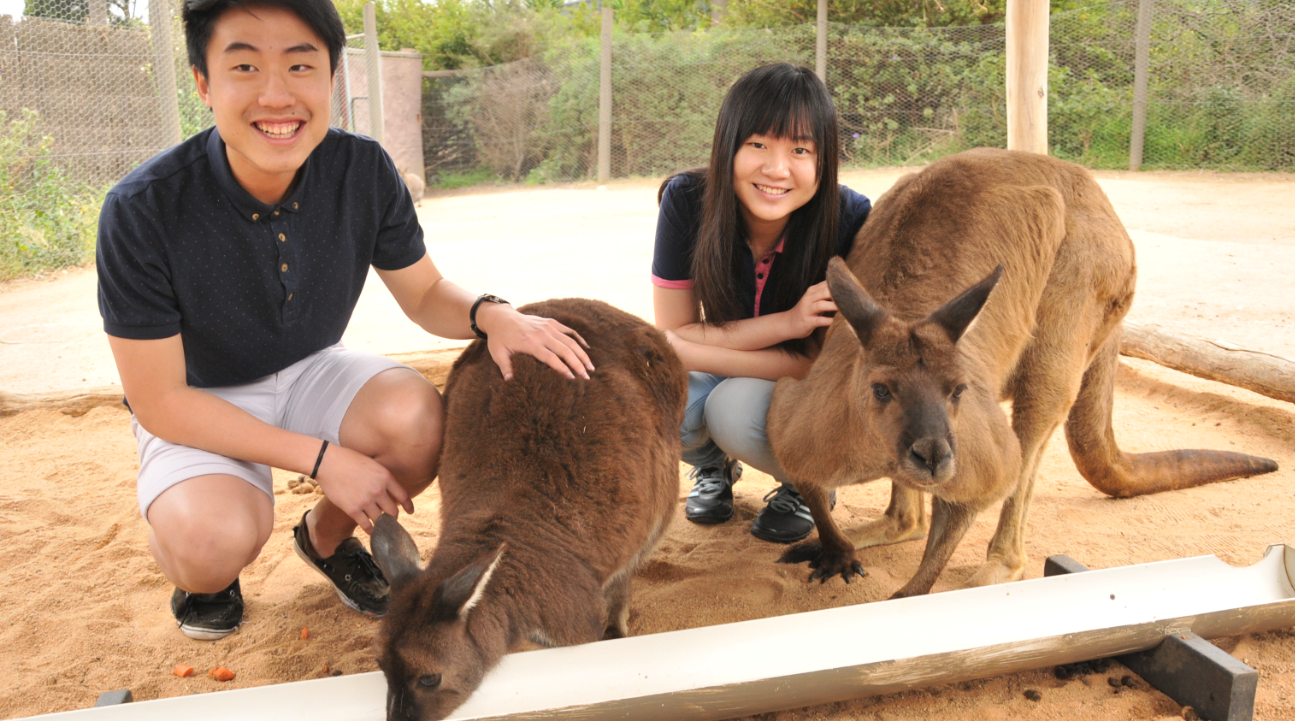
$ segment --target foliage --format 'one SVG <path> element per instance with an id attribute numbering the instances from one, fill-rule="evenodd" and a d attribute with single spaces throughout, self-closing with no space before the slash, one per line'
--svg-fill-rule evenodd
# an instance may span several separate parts
<path id="1" fill-rule="evenodd" d="M 495 177 L 488 169 L 483 168 L 463 173 L 449 173 L 439 176 L 435 182 L 428 187 L 443 189 L 452 189 L 472 186 L 494 181 Z"/>
<path id="2" fill-rule="evenodd" d="M 584 37 L 598 34 L 600 24 L 591 5 L 564 9 L 558 0 L 437 0 L 375 0 L 375 15 L 380 47 L 387 49 L 411 48 L 423 54 L 425 70 L 456 69 L 493 66 L 544 53 L 554 43 L 569 37 Z M 363 33 L 363 6 L 367 0 L 334 0 L 347 33 Z"/>
<path id="3" fill-rule="evenodd" d="M 81 264 L 89 260 L 94 246 L 97 218 L 103 194 L 74 186 L 49 157 L 53 139 L 38 132 L 39 117 L 37 112 L 25 108 L 20 119 L 9 120 L 6 114 L 0 110 L 0 281 L 49 269 Z"/>

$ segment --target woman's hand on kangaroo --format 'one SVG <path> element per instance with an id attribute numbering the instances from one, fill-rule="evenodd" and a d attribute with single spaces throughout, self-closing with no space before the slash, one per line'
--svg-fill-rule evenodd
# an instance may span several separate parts
<path id="1" fill-rule="evenodd" d="M 827 281 L 823 281 L 808 288 L 795 306 L 785 313 L 790 333 L 789 338 L 803 338 L 811 334 L 815 329 L 830 325 L 834 318 L 823 314 L 836 311 L 837 307 L 831 297 Z"/>
<path id="2" fill-rule="evenodd" d="M 353 520 L 367 533 L 372 533 L 373 523 L 383 512 L 398 519 L 400 507 L 410 514 L 414 512 L 413 504 L 407 492 L 384 466 L 368 456 L 341 446 L 330 444 L 326 449 L 316 477 L 327 498 Z"/>
<path id="3" fill-rule="evenodd" d="M 576 331 L 553 319 L 519 313 L 510 306 L 494 304 L 482 305 L 482 311 L 489 309 L 489 315 L 478 312 L 478 324 L 486 333 L 489 352 L 507 381 L 513 377 L 512 356 L 519 352 L 533 356 L 568 378 L 582 377 L 587 380 L 594 367 L 585 350 L 589 346 Z"/>

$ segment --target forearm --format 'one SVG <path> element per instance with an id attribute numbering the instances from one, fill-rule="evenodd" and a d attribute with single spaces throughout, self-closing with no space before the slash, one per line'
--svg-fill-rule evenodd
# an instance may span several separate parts
<path id="1" fill-rule="evenodd" d="M 472 339 L 476 337 L 470 328 L 469 312 L 477 296 L 446 279 L 438 278 L 424 291 L 416 307 L 406 309 L 407 315 L 424 330 L 436 336 L 452 339 Z"/>
<path id="2" fill-rule="evenodd" d="M 155 397 L 131 398 L 132 410 L 141 426 L 157 437 L 170 442 L 203 450 L 237 460 L 263 464 L 302 474 L 311 474 L 322 444 L 318 439 L 284 430 L 263 422 L 235 405 L 200 389 L 184 386 L 157 393 Z"/>
<path id="3" fill-rule="evenodd" d="M 775 380 L 784 377 L 804 378 L 813 363 L 813 359 L 772 348 L 753 350 L 742 350 L 695 343 L 672 333 L 668 336 L 687 370 L 732 377 L 748 377 Z"/>
<path id="4" fill-rule="evenodd" d="M 696 344 L 740 351 L 754 351 L 765 349 L 792 338 L 794 334 L 784 312 L 735 321 L 719 326 L 698 322 L 689 323 L 675 328 L 669 328 L 682 339 Z"/>

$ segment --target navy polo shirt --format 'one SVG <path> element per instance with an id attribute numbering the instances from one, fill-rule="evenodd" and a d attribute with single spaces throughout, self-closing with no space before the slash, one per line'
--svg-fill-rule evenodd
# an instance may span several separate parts
<path id="1" fill-rule="evenodd" d="M 703 203 L 703 185 L 696 176 L 681 173 L 668 183 L 661 197 L 657 227 L 651 279 L 655 285 L 668 288 L 687 289 L 692 287 L 692 258 L 701 222 Z M 783 250 L 785 238 L 760 259 L 754 259 L 748 247 L 743 247 L 741 272 L 734 282 L 746 318 L 769 314 L 776 311 L 772 306 L 773 293 L 766 291 L 781 280 L 778 259 Z M 846 258 L 852 248 L 855 237 L 871 210 L 870 199 L 844 186 L 840 186 L 838 230 L 835 254 Z"/>
<path id="2" fill-rule="evenodd" d="M 341 339 L 371 266 L 395 271 L 416 262 L 427 254 L 411 198 L 390 157 L 371 139 L 332 128 L 303 165 L 288 196 L 275 206 L 259 202 L 238 184 L 227 162 L 224 142 L 213 127 L 150 159 L 129 174 L 108 193 L 101 212 L 96 253 L 100 309 L 108 335 L 131 339 L 182 338 L 189 385 L 202 388 L 243 384 L 274 373 Z"/>

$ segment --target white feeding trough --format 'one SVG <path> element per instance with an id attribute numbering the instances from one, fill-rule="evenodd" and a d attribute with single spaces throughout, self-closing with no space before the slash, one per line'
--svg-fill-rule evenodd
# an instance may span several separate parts
<path id="1" fill-rule="evenodd" d="M 1171 634 L 1191 631 L 1206 638 L 1266 631 L 1295 625 L 1295 547 L 1272 545 L 1258 564 L 1236 569 L 1212 556 L 1145 564 L 604 642 L 508 655 L 451 720 L 510 719 L 721 719 L 943 684 L 1149 649 Z M 384 721 L 386 685 L 381 673 L 372 673 L 60 713 L 41 718 L 144 721 L 254 719 L 329 721 Z M 769 648 L 800 648 L 801 654 L 769 654 Z"/>

